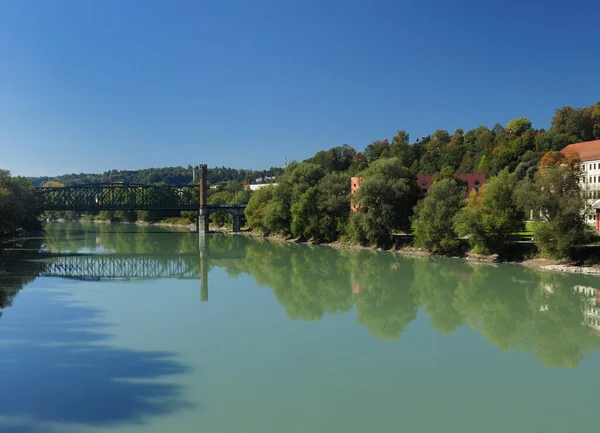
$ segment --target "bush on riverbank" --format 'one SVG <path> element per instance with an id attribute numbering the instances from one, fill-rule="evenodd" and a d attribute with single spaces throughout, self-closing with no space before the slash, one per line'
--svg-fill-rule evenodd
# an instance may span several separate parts
<path id="1" fill-rule="evenodd" d="M 20 229 L 36 229 L 41 226 L 36 215 L 37 209 L 37 203 L 33 188 L 33 183 L 25 178 L 19 177 L 12 177 L 9 171 L 0 169 L 0 238 L 10 236 L 17 232 Z"/>

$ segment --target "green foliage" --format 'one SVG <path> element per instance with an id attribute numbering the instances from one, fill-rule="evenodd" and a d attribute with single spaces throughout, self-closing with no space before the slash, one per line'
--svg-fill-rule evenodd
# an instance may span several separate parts
<path id="1" fill-rule="evenodd" d="M 327 172 L 336 171 L 340 172 L 348 170 L 354 161 L 356 154 L 356 150 L 345 143 L 343 146 L 334 147 L 328 150 L 317 152 L 314 157 L 306 161 L 320 166 Z"/>
<path id="2" fill-rule="evenodd" d="M 182 211 L 181 214 L 182 217 L 187 219 L 189 223 L 195 223 L 197 220 L 199 215 L 199 211 Z"/>
<path id="3" fill-rule="evenodd" d="M 349 179 L 347 175 L 339 172 L 332 172 L 327 175 L 322 166 L 313 162 L 304 162 L 288 166 L 285 173 L 278 186 L 263 188 L 254 193 L 248 204 L 246 214 L 248 225 L 254 229 L 264 234 L 292 235 L 306 240 L 311 239 L 318 242 L 336 240 L 343 232 L 349 211 Z"/>
<path id="4" fill-rule="evenodd" d="M 416 178 L 403 166 L 398 158 L 390 158 L 377 161 L 361 174 L 364 179 L 360 184 L 360 188 L 354 197 L 355 203 L 359 206 L 358 211 L 353 213 L 350 218 L 349 235 L 356 243 L 389 246 L 392 241 L 392 234 L 394 230 L 402 230 L 407 231 L 410 227 L 410 219 L 417 194 Z"/>
<path id="5" fill-rule="evenodd" d="M 520 117 L 512 120 L 507 124 L 506 131 L 516 135 L 520 135 L 531 128 L 532 124 L 530 120 L 524 117 Z"/>
<path id="6" fill-rule="evenodd" d="M 291 231 L 293 235 L 308 240 L 319 233 L 319 228 L 318 191 L 317 187 L 313 186 L 308 188 L 292 206 L 291 211 L 292 216 L 291 227 Z"/>
<path id="7" fill-rule="evenodd" d="M 184 167 L 153 168 L 138 170 L 111 170 L 103 173 L 93 174 L 82 173 L 78 174 L 68 174 L 55 177 L 39 177 L 31 178 L 37 187 L 49 181 L 56 181 L 65 186 L 104 183 L 108 183 L 112 174 L 114 180 L 130 184 L 154 184 L 175 185 L 186 185 L 191 183 L 193 178 L 193 166 Z M 277 177 L 284 173 L 282 168 L 272 167 L 267 170 L 256 170 L 236 169 L 225 167 L 208 168 L 207 177 L 209 184 L 217 184 L 221 182 L 233 181 L 239 184 L 243 182 L 252 183 L 258 178 L 269 177 Z"/>
<path id="8" fill-rule="evenodd" d="M 416 207 L 414 224 L 415 244 L 437 253 L 448 254 L 456 252 L 459 246 L 459 242 L 454 225 L 454 218 L 464 204 L 465 188 L 460 181 L 454 178 L 444 178 L 433 183 L 430 189 L 429 195 L 419 202 Z"/>
<path id="9" fill-rule="evenodd" d="M 523 211 L 533 210 L 534 215 L 541 215 L 544 221 L 536 223 L 533 228 L 534 242 L 543 255 L 556 258 L 574 258 L 576 246 L 586 243 L 589 239 L 589 232 L 585 220 L 586 202 L 579 183 L 581 169 L 577 160 L 571 165 L 562 160 L 558 160 L 555 164 L 549 166 L 537 173 L 532 181 L 523 181 L 517 193 L 518 203 Z"/>
<path id="10" fill-rule="evenodd" d="M 39 222 L 37 218 L 37 201 L 33 191 L 33 184 L 31 181 L 21 177 L 11 177 L 9 172 L 5 170 L 0 170 L 0 237 L 8 236 L 14 233 L 20 228 L 29 229 L 39 228 Z"/>
<path id="11" fill-rule="evenodd" d="M 455 218 L 456 232 L 461 236 L 469 236 L 469 243 L 476 252 L 486 254 L 504 252 L 509 242 L 512 233 L 524 230 L 524 214 L 518 207 L 516 202 L 515 191 L 517 184 L 517 178 L 515 174 L 511 174 L 505 169 L 489 181 L 478 194 L 473 192 L 467 200 L 466 206 L 459 211 Z"/>
<path id="12" fill-rule="evenodd" d="M 247 222 L 250 227 L 260 233 L 267 235 L 271 233 L 271 228 L 267 224 L 268 212 L 273 211 L 270 207 L 271 200 L 273 200 L 275 195 L 275 186 L 267 186 L 256 191 L 252 194 L 245 212 Z"/>

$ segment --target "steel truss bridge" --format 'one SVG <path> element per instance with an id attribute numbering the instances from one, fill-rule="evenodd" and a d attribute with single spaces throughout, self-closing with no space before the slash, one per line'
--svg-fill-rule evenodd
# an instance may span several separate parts
<path id="1" fill-rule="evenodd" d="M 40 187 L 35 189 L 38 199 L 38 210 L 43 211 L 65 211 L 86 212 L 142 210 L 146 211 L 169 210 L 190 210 L 199 212 L 198 225 L 198 233 L 208 233 L 208 227 L 209 215 L 216 212 L 226 212 L 233 216 L 233 232 L 240 232 L 240 219 L 243 215 L 246 205 L 235 205 L 225 204 L 209 205 L 207 199 L 207 168 L 206 164 L 200 164 L 201 169 L 199 185 L 171 186 L 164 186 L 129 184 L 86 185 L 78 186 L 56 187 Z"/>
<path id="2" fill-rule="evenodd" d="M 197 255 L 182 255 L 165 257 L 157 256 L 123 255 L 60 254 L 46 260 L 44 270 L 38 274 L 44 277 L 59 277 L 72 279 L 97 281 L 104 280 L 140 280 L 166 278 L 189 279 L 200 279 L 200 261 Z"/>
<path id="3" fill-rule="evenodd" d="M 200 206 L 198 190 L 198 186 L 162 186 L 123 184 L 118 185 L 111 184 L 107 185 L 100 185 L 57 187 L 41 187 L 36 189 L 40 202 L 40 209 L 46 211 L 76 211 L 80 212 L 105 210 L 112 211 L 141 210 L 199 210 Z"/>
<path id="4" fill-rule="evenodd" d="M 218 262 L 237 260 L 243 260 L 245 254 L 243 249 L 218 253 L 211 252 L 209 256 L 201 250 L 198 254 L 187 253 L 174 255 L 104 254 L 95 254 L 43 253 L 37 261 L 45 263 L 38 275 L 44 277 L 54 277 L 90 281 L 123 280 L 127 281 L 136 280 L 161 279 L 166 278 L 196 280 L 201 279 L 201 301 L 208 301 L 208 274 L 211 264 Z"/>

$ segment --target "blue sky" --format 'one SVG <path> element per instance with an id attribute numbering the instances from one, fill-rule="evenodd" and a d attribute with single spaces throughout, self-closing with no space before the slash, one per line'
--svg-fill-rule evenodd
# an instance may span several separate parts
<path id="1" fill-rule="evenodd" d="M 555 109 L 565 105 L 586 106 L 600 101 L 600 60 L 597 29 L 600 1 L 514 0 L 214 0 L 209 1 L 57 0 L 3 0 L 0 15 L 0 166 L 20 175 L 46 175 L 206 163 L 213 165 L 260 169 L 283 165 L 284 159 L 304 159 L 323 149 L 346 143 L 361 149 L 375 139 L 391 138 L 397 129 L 406 129 L 414 139 L 440 129 L 472 128 L 481 124 L 491 126 L 522 116 L 530 117 L 536 127 L 548 127 Z"/>

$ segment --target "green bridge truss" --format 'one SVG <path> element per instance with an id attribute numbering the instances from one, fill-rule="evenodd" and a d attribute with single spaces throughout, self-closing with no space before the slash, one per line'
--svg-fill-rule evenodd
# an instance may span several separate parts
<path id="1" fill-rule="evenodd" d="M 55 187 L 41 187 L 36 189 L 39 201 L 39 209 L 46 211 L 80 211 L 123 210 L 198 210 L 200 206 L 199 186 L 158 186 L 125 184 L 123 185 L 102 185 Z"/>

